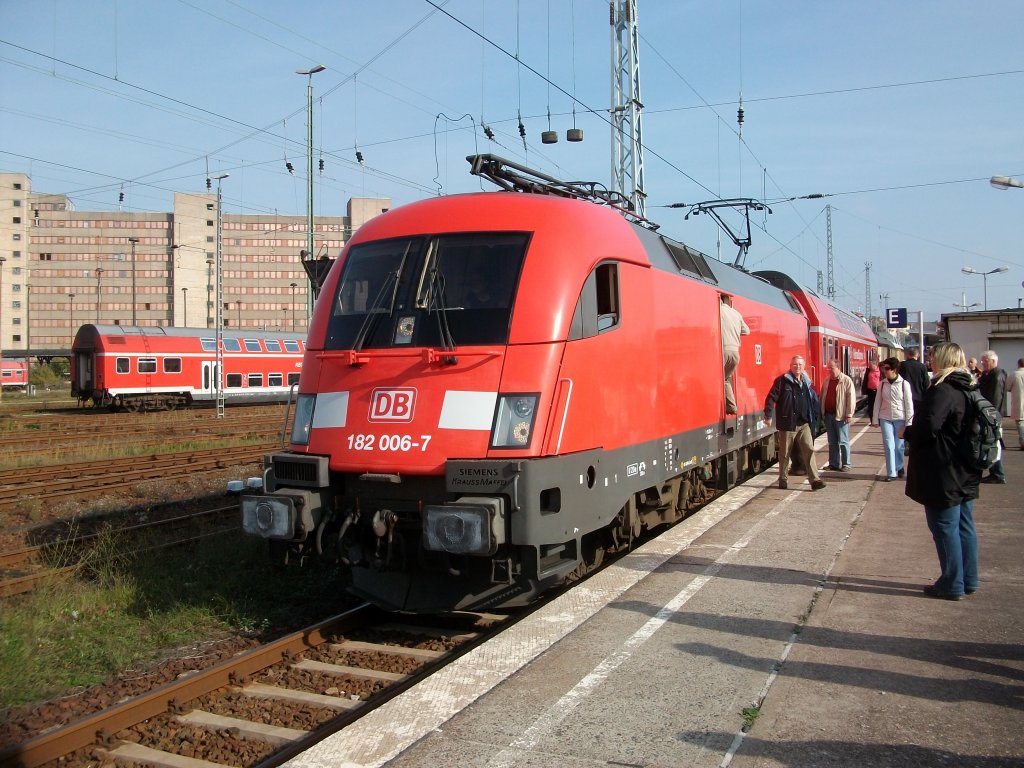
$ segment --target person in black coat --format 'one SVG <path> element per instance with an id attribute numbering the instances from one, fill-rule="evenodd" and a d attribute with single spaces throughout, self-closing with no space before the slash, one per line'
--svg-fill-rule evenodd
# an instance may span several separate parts
<path id="1" fill-rule="evenodd" d="M 982 396 L 992 404 L 1002 416 L 1005 411 L 1005 391 L 1006 373 L 998 365 L 998 356 L 993 350 L 987 350 L 981 354 L 981 367 L 982 373 L 978 381 L 978 388 Z M 1005 484 L 1005 474 L 1002 461 L 998 460 L 989 469 L 989 474 L 983 478 L 981 482 L 988 483 Z"/>
<path id="2" fill-rule="evenodd" d="M 930 378 L 927 368 L 919 359 L 919 349 L 913 348 L 906 351 L 907 357 L 899 366 L 899 375 L 910 384 L 915 412 L 920 408 L 924 394 L 930 383 Z"/>
<path id="3" fill-rule="evenodd" d="M 788 489 L 789 456 L 793 447 L 799 452 L 801 462 L 809 477 L 812 490 L 820 490 L 826 486 L 819 476 L 814 455 L 814 426 L 820 418 L 820 404 L 816 391 L 804 370 L 805 362 L 803 356 L 794 356 L 791 361 L 790 370 L 776 378 L 765 400 L 764 410 L 765 424 L 770 427 L 776 421 L 779 470 L 779 488 Z"/>
<path id="4" fill-rule="evenodd" d="M 978 548 L 973 516 L 973 503 L 977 496 L 982 472 L 965 466 L 959 457 L 957 447 L 965 427 L 966 391 L 974 387 L 974 379 L 966 367 L 966 359 L 961 348 L 956 343 L 944 342 L 933 349 L 933 383 L 925 392 L 921 411 L 907 429 L 911 434 L 910 455 L 905 494 L 924 506 L 928 526 L 934 540 L 942 574 L 934 583 L 923 588 L 929 597 L 956 600 L 974 593 L 978 588 Z"/>

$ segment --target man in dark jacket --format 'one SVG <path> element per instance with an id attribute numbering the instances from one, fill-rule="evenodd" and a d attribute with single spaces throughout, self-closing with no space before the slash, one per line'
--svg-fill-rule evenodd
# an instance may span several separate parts
<path id="1" fill-rule="evenodd" d="M 967 399 L 965 393 L 974 386 L 973 377 L 966 367 L 966 360 L 960 347 L 952 342 L 942 342 L 933 351 L 933 384 L 926 391 L 921 410 L 907 428 L 911 438 L 911 450 L 905 491 L 907 496 L 924 506 L 928 525 L 934 540 L 942 574 L 934 583 L 924 587 L 926 596 L 957 601 L 978 589 L 977 540 L 973 519 L 973 504 L 979 493 L 980 471 L 967 467 L 960 458 L 959 446 L 963 438 Z"/>
<path id="2" fill-rule="evenodd" d="M 812 490 L 818 490 L 825 487 L 825 483 L 820 479 L 814 455 L 814 436 L 812 430 L 820 415 L 819 399 L 810 380 L 804 372 L 804 357 L 796 356 L 791 359 L 790 370 L 776 378 L 765 400 L 765 424 L 770 427 L 776 421 L 779 474 L 779 488 L 788 489 L 788 477 L 790 448 L 794 443 L 810 479 Z"/>
<path id="3" fill-rule="evenodd" d="M 981 354 L 980 363 L 982 374 L 978 382 L 978 389 L 982 396 L 992 404 L 1001 415 L 1005 412 L 1004 406 L 1006 373 L 998 367 L 998 356 L 993 350 L 987 350 Z M 1005 475 L 1001 459 L 992 464 L 987 475 L 980 481 L 986 483 L 1006 484 Z"/>
<path id="4" fill-rule="evenodd" d="M 907 357 L 900 365 L 898 374 L 911 385 L 912 399 L 915 413 L 919 410 L 926 390 L 930 383 L 930 377 L 927 368 L 919 359 L 919 350 L 914 348 L 907 350 Z"/>

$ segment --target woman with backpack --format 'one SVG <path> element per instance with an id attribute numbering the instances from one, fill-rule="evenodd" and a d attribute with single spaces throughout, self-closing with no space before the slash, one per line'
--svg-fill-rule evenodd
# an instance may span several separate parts
<path id="1" fill-rule="evenodd" d="M 982 471 L 968 467 L 960 448 L 965 438 L 967 403 L 967 391 L 975 387 L 975 380 L 967 368 L 965 355 L 957 343 L 943 342 L 934 347 L 932 354 L 933 382 L 925 392 L 921 410 L 907 429 L 911 448 L 905 495 L 924 506 L 928 526 L 934 540 L 942 575 L 923 590 L 928 597 L 957 601 L 978 590 L 977 540 L 973 518 L 973 502 L 977 497 Z"/>

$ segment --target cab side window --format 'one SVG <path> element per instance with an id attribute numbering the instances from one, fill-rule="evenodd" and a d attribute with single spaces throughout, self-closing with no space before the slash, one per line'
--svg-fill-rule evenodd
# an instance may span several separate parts
<path id="1" fill-rule="evenodd" d="M 569 334 L 569 340 L 586 338 L 610 331 L 618 326 L 621 321 L 617 267 L 616 263 L 608 262 L 598 265 L 585 282 L 573 316 Z"/>

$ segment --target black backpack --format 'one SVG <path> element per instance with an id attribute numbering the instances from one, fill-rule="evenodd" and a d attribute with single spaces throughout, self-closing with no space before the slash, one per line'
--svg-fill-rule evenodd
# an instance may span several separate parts
<path id="1" fill-rule="evenodd" d="M 984 470 L 1000 459 L 1001 415 L 993 405 L 979 393 L 975 387 L 965 392 L 966 402 L 964 425 L 958 447 L 959 456 L 964 466 L 972 470 Z"/>

